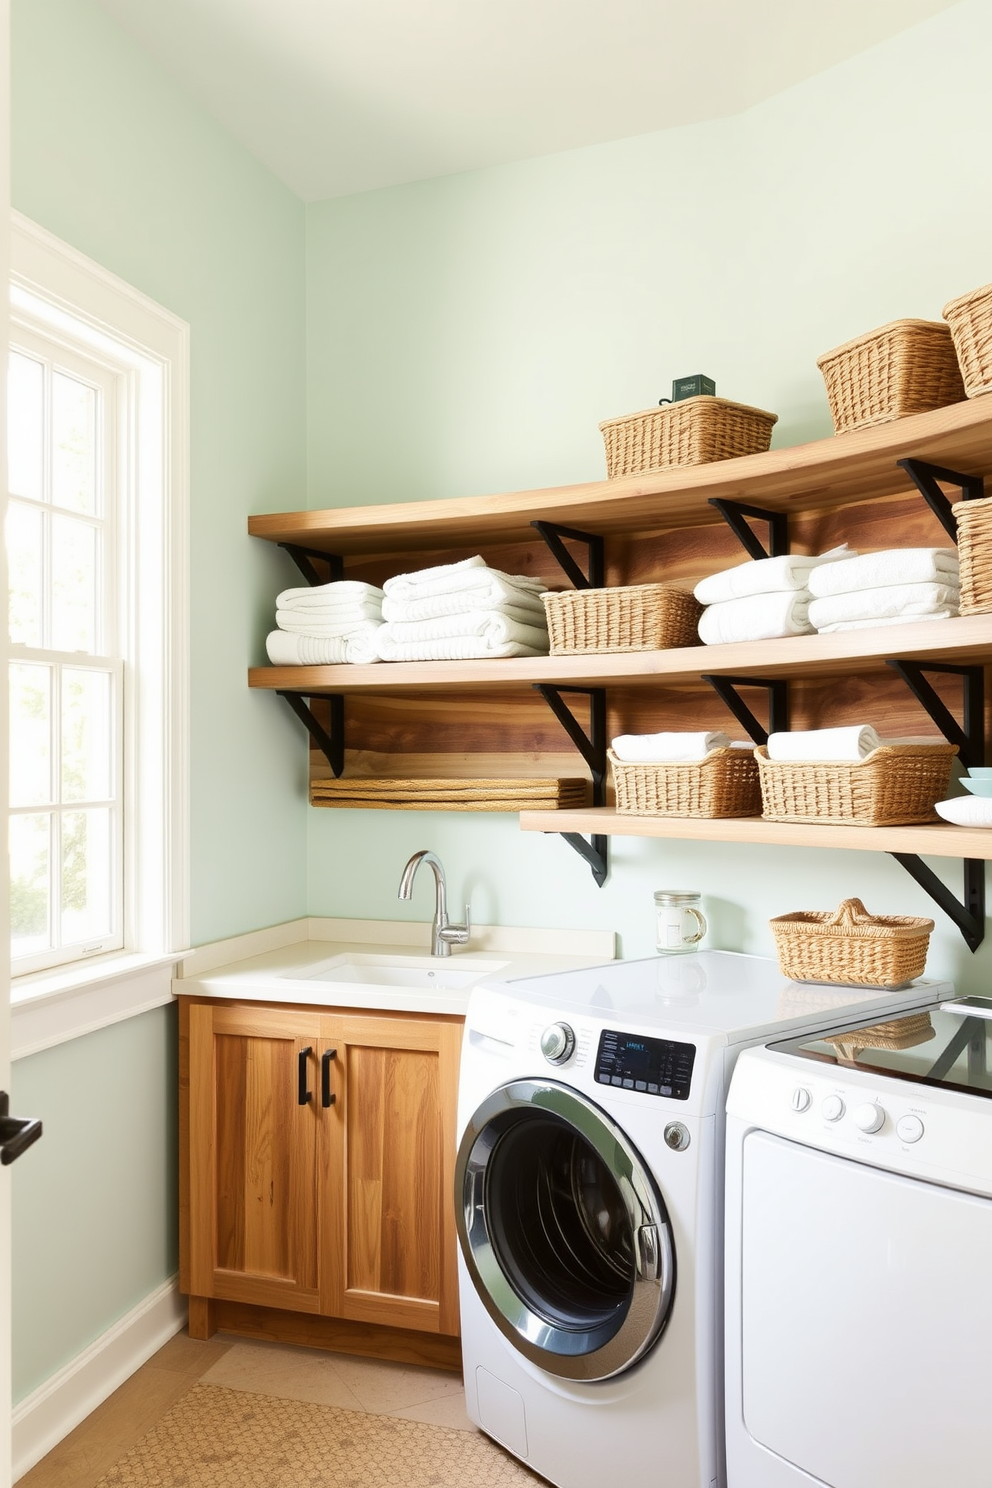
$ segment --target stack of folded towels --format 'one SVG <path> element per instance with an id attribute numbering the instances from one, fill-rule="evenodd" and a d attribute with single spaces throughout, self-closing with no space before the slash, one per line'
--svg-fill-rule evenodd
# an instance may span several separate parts
<path id="1" fill-rule="evenodd" d="M 275 665 L 329 665 L 345 663 L 370 663 L 379 660 L 374 637 L 382 627 L 383 590 L 361 581 L 343 580 L 317 586 L 288 589 L 277 596 L 276 629 L 267 636 L 266 645 L 269 660 Z"/>
<path id="2" fill-rule="evenodd" d="M 903 548 L 856 556 L 811 571 L 808 584 L 813 597 L 808 611 L 810 624 L 819 632 L 832 632 L 956 616 L 959 612 L 959 568 L 957 552 L 952 548 Z"/>
<path id="3" fill-rule="evenodd" d="M 521 576 L 511 576 L 488 567 L 480 555 L 459 562 L 396 576 L 385 582 L 382 615 L 385 622 L 374 636 L 379 658 L 388 662 L 509 657 L 546 655 L 550 649 L 546 618 L 540 595 L 548 589 L 546 583 Z"/>
<path id="4" fill-rule="evenodd" d="M 699 621 L 698 634 L 705 644 L 751 641 L 811 633 L 815 628 L 809 617 L 812 574 L 851 558 L 851 550 L 844 546 L 819 555 L 789 555 L 750 561 L 710 576 L 696 585 L 693 595 L 706 607 Z"/>
<path id="5" fill-rule="evenodd" d="M 725 748 L 754 749 L 753 743 L 733 741 L 725 733 L 718 731 L 696 732 L 673 731 L 642 735 L 623 735 L 615 737 L 611 743 L 612 750 L 618 759 L 626 763 L 660 763 L 701 761 L 714 751 Z"/>

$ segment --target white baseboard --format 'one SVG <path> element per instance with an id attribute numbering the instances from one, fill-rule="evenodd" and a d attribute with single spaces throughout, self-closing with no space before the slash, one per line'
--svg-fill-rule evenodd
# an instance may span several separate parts
<path id="1" fill-rule="evenodd" d="M 187 1323 L 187 1300 L 178 1292 L 178 1279 L 174 1276 L 154 1291 L 82 1352 L 15 1407 L 12 1416 L 13 1482 L 17 1481 L 27 1472 Z"/>

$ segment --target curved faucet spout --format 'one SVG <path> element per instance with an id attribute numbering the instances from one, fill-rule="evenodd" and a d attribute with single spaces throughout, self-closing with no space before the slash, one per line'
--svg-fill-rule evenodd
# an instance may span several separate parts
<path id="1" fill-rule="evenodd" d="M 449 925 L 446 904 L 446 884 L 443 866 L 436 854 L 429 850 L 420 850 L 411 856 L 403 869 L 397 897 L 408 900 L 412 898 L 413 884 L 419 867 L 424 863 L 432 869 L 435 881 L 435 911 L 432 929 L 432 956 L 450 956 L 451 944 L 464 944 L 468 941 L 470 930 L 468 912 L 466 907 L 466 923 L 460 926 Z"/>

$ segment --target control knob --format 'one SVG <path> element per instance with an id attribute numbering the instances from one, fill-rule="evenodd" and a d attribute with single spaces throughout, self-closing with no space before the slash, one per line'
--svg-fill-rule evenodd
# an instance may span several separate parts
<path id="1" fill-rule="evenodd" d="M 853 1119 L 856 1126 L 864 1133 L 873 1133 L 878 1131 L 884 1123 L 885 1115 L 883 1108 L 877 1104 L 868 1102 L 858 1105 L 853 1114 Z"/>
<path id="2" fill-rule="evenodd" d="M 542 1032 L 540 1043 L 541 1051 L 548 1062 L 557 1065 L 565 1063 L 569 1059 L 575 1048 L 575 1033 L 568 1024 L 559 1022 L 551 1025 Z"/>
<path id="3" fill-rule="evenodd" d="M 802 1087 L 797 1087 L 793 1090 L 791 1100 L 792 1108 L 798 1113 L 806 1111 L 809 1107 L 811 1103 L 811 1096 L 809 1090 Z"/>
<path id="4" fill-rule="evenodd" d="M 826 1097 L 821 1103 L 821 1112 L 824 1119 L 830 1122 L 835 1122 L 841 1119 L 845 1112 L 845 1104 L 842 1098 L 834 1094 Z"/>

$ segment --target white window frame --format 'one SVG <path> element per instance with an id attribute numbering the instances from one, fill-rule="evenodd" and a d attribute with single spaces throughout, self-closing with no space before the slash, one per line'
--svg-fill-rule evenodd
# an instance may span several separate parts
<path id="1" fill-rule="evenodd" d="M 138 1010 L 148 1005 L 140 972 L 175 960 L 189 942 L 189 326 L 183 321 L 17 212 L 11 214 L 11 339 L 23 324 L 57 340 L 62 336 L 120 372 L 130 458 L 121 474 L 124 503 L 119 560 L 123 586 L 118 642 L 125 670 L 124 783 L 124 943 L 122 951 L 14 978 L 12 992 L 16 1026 L 18 1004 L 43 998 L 55 998 L 64 1008 L 56 1021 L 81 1032 L 104 1021 L 95 1008 L 72 1010 L 69 1004 L 76 991 L 89 998 L 104 985 L 112 990 L 116 1018 L 127 1015 L 121 982 L 134 972 Z"/>

